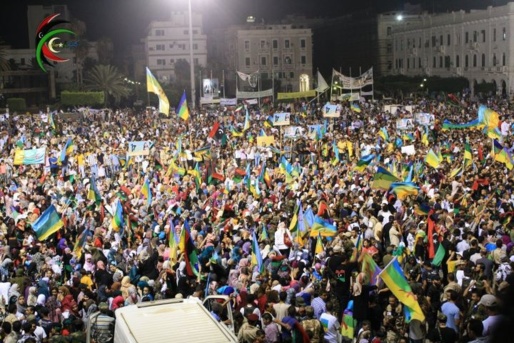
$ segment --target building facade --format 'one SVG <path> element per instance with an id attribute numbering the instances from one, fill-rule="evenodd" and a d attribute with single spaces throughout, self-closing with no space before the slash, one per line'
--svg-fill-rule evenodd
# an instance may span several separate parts
<path id="1" fill-rule="evenodd" d="M 223 49 L 215 48 L 210 49 L 214 55 L 220 55 L 224 65 L 227 69 L 226 78 L 234 79 L 237 71 L 247 74 L 258 73 L 260 82 L 258 87 L 262 90 L 273 88 L 277 92 L 290 92 L 307 91 L 313 89 L 312 30 L 302 25 L 287 24 L 273 25 L 248 23 L 248 25 L 230 27 L 213 37 L 214 45 L 222 44 Z M 246 83 L 240 81 L 237 89 L 249 91 L 256 90 Z"/>
<path id="2" fill-rule="evenodd" d="M 172 12 L 169 21 L 152 21 L 148 27 L 147 32 L 147 37 L 142 40 L 146 54 L 146 63 L 152 72 L 162 83 L 166 84 L 172 82 L 175 77 L 175 63 L 179 60 L 185 60 L 190 63 L 189 19 L 188 12 Z M 207 39 L 202 30 L 202 14 L 192 12 L 193 41 L 193 55 L 195 65 L 201 66 L 205 67 L 207 62 Z"/>
<path id="3" fill-rule="evenodd" d="M 393 73 L 411 76 L 424 75 L 445 77 L 462 76 L 468 79 L 472 90 L 480 83 L 493 83 L 498 94 L 511 95 L 514 89 L 514 47 L 512 43 L 514 28 L 514 1 L 504 6 L 490 7 L 484 10 L 461 11 L 442 14 L 422 14 L 416 21 L 412 21 L 407 25 L 396 25 L 393 29 Z"/>

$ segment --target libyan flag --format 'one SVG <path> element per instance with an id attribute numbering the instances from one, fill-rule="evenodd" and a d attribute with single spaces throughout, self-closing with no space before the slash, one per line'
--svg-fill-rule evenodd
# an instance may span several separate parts
<path id="1" fill-rule="evenodd" d="M 432 261 L 432 265 L 439 267 L 441 264 L 446 254 L 446 251 L 442 243 L 439 243 L 439 245 L 433 260 Z"/>

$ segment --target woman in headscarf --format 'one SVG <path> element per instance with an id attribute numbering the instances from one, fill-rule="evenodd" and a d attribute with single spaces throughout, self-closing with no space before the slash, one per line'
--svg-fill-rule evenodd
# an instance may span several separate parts
<path id="1" fill-rule="evenodd" d="M 53 288 L 52 290 L 51 288 L 51 296 L 47 298 L 46 305 L 50 312 L 49 314 L 49 318 L 55 323 L 60 322 L 60 317 L 61 313 L 60 306 L 61 305 L 58 299 L 58 290 L 57 288 Z"/>
<path id="2" fill-rule="evenodd" d="M 46 296 L 43 294 L 39 294 L 37 298 L 36 306 L 45 306 L 46 302 Z"/>
<path id="3" fill-rule="evenodd" d="M 130 285 L 130 286 L 128 289 L 128 296 L 125 301 L 125 306 L 136 304 L 140 302 L 140 298 L 139 298 L 137 290 L 135 286 L 134 285 Z"/>
<path id="4" fill-rule="evenodd" d="M 130 277 L 128 276 L 124 276 L 121 282 L 121 285 L 120 290 L 122 295 L 124 299 L 127 299 L 129 295 L 129 290 L 130 286 L 132 286 L 130 282 Z"/>
<path id="5" fill-rule="evenodd" d="M 120 295 L 121 296 L 116 296 L 113 300 L 112 299 L 111 310 L 114 311 L 119 308 L 124 306 L 124 298 Z"/>
<path id="6" fill-rule="evenodd" d="M 62 312 L 67 312 L 65 311 L 71 312 L 73 308 L 73 306 L 77 304 L 76 303 L 68 288 L 64 286 L 62 286 L 58 288 L 58 300 L 60 301 L 61 305 L 60 307 Z"/>
<path id="7" fill-rule="evenodd" d="M 87 271 L 94 273 L 96 268 L 92 260 L 92 255 L 88 253 L 89 254 L 85 254 L 85 259 L 84 266 L 83 268 Z"/>
<path id="8" fill-rule="evenodd" d="M 50 292 L 48 284 L 49 280 L 47 277 L 42 277 L 38 282 L 38 294 L 40 295 L 44 295 L 45 297 L 46 298 L 50 296 Z"/>
<path id="9" fill-rule="evenodd" d="M 24 295 L 20 295 L 17 300 L 16 304 L 17 308 L 17 312 L 24 315 L 27 307 L 26 299 Z"/>
<path id="10" fill-rule="evenodd" d="M 10 300 L 12 298 L 15 297 L 17 301 L 20 295 L 19 290 L 19 285 L 16 283 L 13 283 L 9 289 L 8 294 Z"/>
<path id="11" fill-rule="evenodd" d="M 27 305 L 30 306 L 36 306 L 37 304 L 37 291 L 36 287 L 32 286 L 33 287 L 29 287 L 28 295 L 27 300 Z"/>

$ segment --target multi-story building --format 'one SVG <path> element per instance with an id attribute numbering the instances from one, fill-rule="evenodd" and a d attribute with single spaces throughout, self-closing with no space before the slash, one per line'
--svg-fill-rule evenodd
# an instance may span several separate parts
<path id="1" fill-rule="evenodd" d="M 407 25 L 396 25 L 393 29 L 393 73 L 412 76 L 419 75 L 431 75 L 443 77 L 462 76 L 468 79 L 472 90 L 480 83 L 492 83 L 499 94 L 507 95 L 512 93 L 514 89 L 514 46 L 511 42 L 514 29 L 514 1 L 504 6 L 492 7 L 482 10 L 463 11 L 440 14 L 422 14 L 416 21 L 412 21 Z"/>
<path id="2" fill-rule="evenodd" d="M 232 26 L 213 35 L 213 39 L 217 44 L 210 44 L 210 52 L 213 53 L 213 58 L 221 58 L 226 69 L 225 75 L 227 79 L 234 79 L 237 71 L 247 74 L 254 74 L 258 71 L 261 89 L 269 89 L 273 84 L 276 91 L 288 92 L 305 91 L 313 89 L 312 36 L 312 30 L 302 25 L 283 24 L 279 25 L 257 24 L 249 23 L 248 25 L 238 26 Z M 241 82 L 238 88 L 242 90 L 257 90 Z M 222 44 L 223 48 L 212 46 Z"/>
<path id="3" fill-rule="evenodd" d="M 147 65 L 155 76 L 163 83 L 168 83 L 174 80 L 175 74 L 175 63 L 179 60 L 185 60 L 190 63 L 189 19 L 188 12 L 177 12 L 173 11 L 168 21 L 152 21 L 148 27 L 147 32 L 147 37 L 142 40 L 145 46 Z M 193 42 L 193 55 L 195 65 L 201 66 L 205 67 L 207 62 L 207 39 L 202 30 L 202 15 L 198 13 L 192 12 Z"/>

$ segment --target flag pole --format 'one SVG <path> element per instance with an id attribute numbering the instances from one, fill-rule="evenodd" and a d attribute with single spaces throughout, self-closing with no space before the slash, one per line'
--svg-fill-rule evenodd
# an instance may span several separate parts
<path id="1" fill-rule="evenodd" d="M 223 98 L 225 98 L 225 72 L 223 68 L 222 72 L 222 76 L 223 92 Z"/>
<path id="2" fill-rule="evenodd" d="M 331 81 L 330 90 L 330 101 L 332 101 L 332 93 L 334 78 L 334 69 L 333 69 Z"/>

